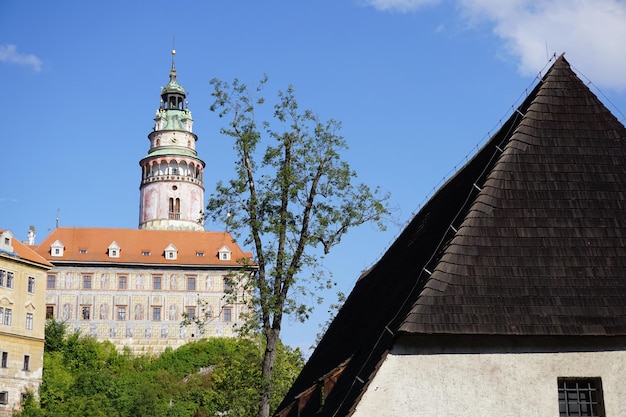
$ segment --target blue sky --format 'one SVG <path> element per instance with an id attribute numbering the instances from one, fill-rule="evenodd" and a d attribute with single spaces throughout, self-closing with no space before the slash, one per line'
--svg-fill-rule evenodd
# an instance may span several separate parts
<path id="1" fill-rule="evenodd" d="M 293 84 L 300 107 L 312 109 L 323 119 L 338 119 L 350 148 L 344 155 L 363 182 L 389 192 L 397 221 L 382 233 L 367 225 L 350 232 L 323 263 L 347 294 L 362 271 L 376 262 L 424 201 L 477 150 L 508 116 L 555 53 L 564 55 L 610 110 L 624 123 L 626 100 L 626 0 L 507 0 L 331 0 L 265 1 L 251 0 L 167 2 L 159 0 L 90 2 L 80 1 L 6 0 L 0 3 L 0 69 L 4 100 L 1 113 L 3 182 L 0 186 L 0 228 L 11 230 L 19 239 L 25 239 L 29 225 L 35 225 L 39 243 L 55 225 L 57 214 L 60 226 L 137 228 L 138 220 L 140 170 L 138 163 L 148 152 L 147 134 L 151 131 L 161 87 L 167 83 L 174 37 L 178 80 L 187 89 L 200 156 L 207 164 L 204 177 L 207 197 L 218 180 L 232 177 L 233 155 L 231 143 L 218 133 L 223 121 L 209 111 L 212 78 L 254 84 L 267 73 L 270 81 L 265 93 L 271 100 L 277 91 Z M 324 304 L 306 325 L 287 323 L 282 336 L 288 345 L 309 348 L 329 315 Z M 208 230 L 220 230 L 222 225 L 208 224 Z"/>

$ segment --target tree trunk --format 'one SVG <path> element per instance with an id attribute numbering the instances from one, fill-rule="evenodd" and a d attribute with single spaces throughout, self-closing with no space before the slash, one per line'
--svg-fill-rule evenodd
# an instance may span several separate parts
<path id="1" fill-rule="evenodd" d="M 258 417 L 270 417 L 271 381 L 272 374 L 277 352 L 277 345 L 278 343 L 280 330 L 278 330 L 271 328 L 266 331 L 266 346 L 262 364 L 262 378 L 261 395 L 259 405 L 259 412 Z"/>

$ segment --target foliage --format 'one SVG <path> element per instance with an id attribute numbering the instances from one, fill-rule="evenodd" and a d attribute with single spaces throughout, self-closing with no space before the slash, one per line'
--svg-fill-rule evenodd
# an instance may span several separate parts
<path id="1" fill-rule="evenodd" d="M 253 279 L 238 283 L 255 296 L 252 302 L 254 309 L 249 321 L 250 328 L 260 328 L 266 340 L 262 371 L 264 382 L 259 407 L 259 417 L 268 417 L 271 392 L 270 383 L 283 317 L 286 313 L 302 321 L 307 319 L 313 307 L 308 300 L 319 297 L 320 291 L 333 285 L 332 280 L 324 274 L 319 260 L 352 228 L 371 221 L 384 230 L 384 217 L 389 213 L 387 197 L 363 184 L 354 184 L 357 175 L 341 157 L 340 152 L 347 148 L 344 138 L 338 134 L 341 126 L 336 120 L 322 121 L 310 110 L 300 111 L 293 87 L 278 93 L 278 101 L 273 107 L 273 124 L 267 121 L 257 125 L 257 110 L 261 113 L 266 100 L 260 94 L 267 81 L 265 77 L 255 91 L 236 80 L 231 84 L 216 79 L 212 80 L 214 102 L 211 109 L 228 118 L 228 124 L 220 131 L 232 139 L 236 156 L 234 177 L 226 183 L 219 183 L 207 206 L 207 212 L 212 219 L 223 221 L 235 237 L 243 237 L 243 244 L 252 246 L 257 267 Z"/>
<path id="2" fill-rule="evenodd" d="M 261 339 L 229 338 L 202 339 L 182 346 L 175 350 L 167 349 L 160 355 L 132 356 L 126 351 L 119 354 L 110 342 L 99 342 L 90 337 L 72 333 L 55 342 L 55 350 L 44 353 L 44 372 L 38 402 L 31 398 L 26 401 L 19 417 L 65 417 L 78 415 L 96 417 L 190 417 L 213 416 L 223 413 L 236 417 L 254 415 L 258 402 L 258 392 L 260 385 Z M 281 352 L 277 364 L 281 370 L 273 382 L 277 391 L 284 395 L 304 364 L 300 351 L 280 345 Z M 51 325 L 46 328 L 58 335 L 59 326 Z"/>

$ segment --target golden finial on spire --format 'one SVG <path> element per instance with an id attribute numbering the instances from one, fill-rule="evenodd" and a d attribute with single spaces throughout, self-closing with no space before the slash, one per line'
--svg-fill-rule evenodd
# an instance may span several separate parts
<path id="1" fill-rule="evenodd" d="M 173 38 L 171 54 L 172 54 L 172 70 L 175 70 L 174 59 L 176 53 L 175 46 L 175 36 L 174 34 Z"/>

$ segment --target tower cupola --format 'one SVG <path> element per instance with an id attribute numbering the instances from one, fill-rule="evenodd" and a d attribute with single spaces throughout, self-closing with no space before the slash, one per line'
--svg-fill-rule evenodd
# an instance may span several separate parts
<path id="1" fill-rule="evenodd" d="M 185 104 L 186 94 L 184 88 L 177 83 L 177 72 L 175 68 L 175 50 L 172 50 L 172 66 L 169 74 L 170 80 L 168 84 L 164 87 L 162 87 L 161 96 L 162 109 L 170 109 L 185 110 Z"/>

